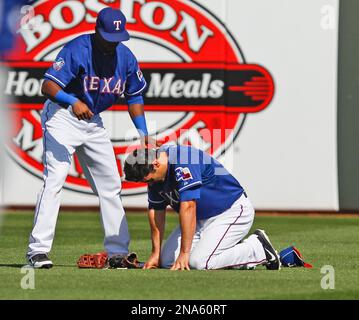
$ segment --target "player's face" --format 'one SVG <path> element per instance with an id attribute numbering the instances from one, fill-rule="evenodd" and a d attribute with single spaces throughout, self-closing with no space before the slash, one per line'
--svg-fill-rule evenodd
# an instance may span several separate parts
<path id="1" fill-rule="evenodd" d="M 96 29 L 95 38 L 95 43 L 100 50 L 105 54 L 114 54 L 117 46 L 120 43 L 118 42 L 109 42 L 102 38 L 101 34 Z"/>
<path id="2" fill-rule="evenodd" d="M 154 172 L 152 172 L 145 177 L 143 182 L 150 184 L 157 182 L 162 181 L 165 179 L 167 171 L 167 165 L 156 160 L 153 164 L 154 166 Z"/>

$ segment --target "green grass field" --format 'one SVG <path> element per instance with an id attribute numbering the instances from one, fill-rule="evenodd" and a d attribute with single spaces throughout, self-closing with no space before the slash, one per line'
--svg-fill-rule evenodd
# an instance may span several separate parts
<path id="1" fill-rule="evenodd" d="M 0 299 L 132 299 L 136 300 L 145 299 L 213 299 L 217 300 L 262 299 L 359 299 L 359 258 L 358 251 L 359 217 L 317 216 L 257 216 L 253 228 L 263 227 L 270 236 L 273 244 L 279 250 L 293 244 L 301 250 L 305 259 L 314 265 L 314 269 L 294 268 L 284 268 L 280 271 L 268 271 L 263 267 L 248 271 L 232 270 L 202 271 L 136 270 L 111 270 L 77 269 L 76 262 L 80 254 L 102 252 L 102 231 L 99 215 L 94 213 L 60 213 L 51 257 L 55 265 L 51 270 L 35 270 L 35 290 L 25 290 L 21 288 L 21 280 L 24 275 L 21 271 L 21 266 L 26 262 L 24 257 L 33 216 L 32 212 L 13 212 L 4 214 L 0 235 Z M 130 249 L 137 252 L 143 261 L 150 252 L 149 230 L 145 214 L 128 214 L 128 221 L 132 240 Z M 323 275 L 320 271 L 323 265 L 332 265 L 335 271 L 335 289 L 323 290 L 320 285 Z M 167 235 L 177 222 L 177 216 L 170 214 L 167 220 Z"/>

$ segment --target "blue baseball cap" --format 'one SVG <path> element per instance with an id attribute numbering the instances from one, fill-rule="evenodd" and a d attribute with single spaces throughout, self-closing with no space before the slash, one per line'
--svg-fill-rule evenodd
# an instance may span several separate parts
<path id="1" fill-rule="evenodd" d="M 311 264 L 304 262 L 302 255 L 296 247 L 292 246 L 289 247 L 284 249 L 279 253 L 281 262 L 283 266 L 288 267 L 301 267 L 310 268 L 314 267 Z"/>
<path id="2" fill-rule="evenodd" d="M 126 17 L 119 9 L 115 9 L 108 7 L 101 10 L 98 15 L 96 22 L 96 26 L 99 32 L 104 39 L 109 42 L 120 42 L 129 40 L 130 37 L 128 33 L 125 28 L 126 24 Z"/>

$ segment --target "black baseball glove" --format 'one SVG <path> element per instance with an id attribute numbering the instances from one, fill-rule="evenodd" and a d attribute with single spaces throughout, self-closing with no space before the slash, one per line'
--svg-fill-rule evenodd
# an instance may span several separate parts
<path id="1" fill-rule="evenodd" d="M 119 254 L 113 256 L 108 259 L 108 266 L 109 268 L 118 269 L 142 269 L 144 265 L 144 263 L 143 262 L 139 262 L 138 257 L 136 253 L 132 252 L 127 255 L 128 256 Z"/>

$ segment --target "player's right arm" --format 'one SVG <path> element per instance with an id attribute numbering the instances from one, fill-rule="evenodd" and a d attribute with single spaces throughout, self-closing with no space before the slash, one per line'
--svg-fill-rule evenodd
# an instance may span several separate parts
<path id="1" fill-rule="evenodd" d="M 149 269 L 155 267 L 159 267 L 160 265 L 161 246 L 163 238 L 165 227 L 165 221 L 166 209 L 167 205 L 165 201 L 156 189 L 155 187 L 148 185 L 148 216 L 151 232 L 152 250 L 151 254 L 149 258 L 145 264 L 144 269 Z"/>
<path id="2" fill-rule="evenodd" d="M 82 38 L 79 37 L 71 41 L 64 46 L 58 54 L 55 61 L 49 69 L 45 72 L 44 77 L 45 80 L 42 85 L 41 91 L 46 97 L 55 102 L 66 105 L 71 105 L 73 109 L 73 112 L 79 120 L 90 119 L 93 115 L 88 106 L 75 96 L 65 91 L 66 86 L 74 79 L 78 77 L 81 64 L 83 59 L 80 55 L 82 42 Z"/>
<path id="3" fill-rule="evenodd" d="M 148 216 L 151 231 L 152 251 L 150 256 L 144 266 L 144 269 L 156 268 L 160 266 L 160 262 L 161 248 L 162 243 L 165 229 L 165 223 L 166 209 L 162 210 L 149 209 Z"/>
<path id="4" fill-rule="evenodd" d="M 41 91 L 44 96 L 51 100 L 55 102 L 65 103 L 71 105 L 72 105 L 75 116 L 80 120 L 91 119 L 93 114 L 86 104 L 80 100 L 70 95 L 66 94 L 58 84 L 51 80 L 45 80 L 42 85 Z"/>

